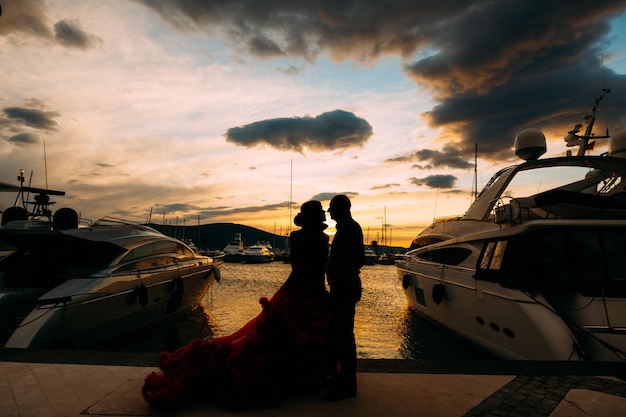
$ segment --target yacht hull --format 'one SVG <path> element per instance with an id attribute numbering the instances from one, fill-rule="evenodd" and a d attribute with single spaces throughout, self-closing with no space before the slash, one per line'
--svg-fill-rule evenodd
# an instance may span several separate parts
<path id="1" fill-rule="evenodd" d="M 244 263 L 250 264 L 261 263 L 268 263 L 272 261 L 272 259 L 270 256 L 262 255 L 250 255 L 244 254 L 243 256 L 242 254 L 243 262 Z"/>
<path id="2" fill-rule="evenodd" d="M 397 262 L 397 273 L 410 307 L 420 314 L 495 357 L 511 360 L 540 360 L 563 361 L 580 359 L 578 344 L 571 332 L 561 319 L 542 305 L 540 300 L 533 299 L 519 292 L 502 288 L 498 284 L 475 281 L 472 269 L 454 268 L 442 268 L 438 265 L 423 265 L 419 267 L 406 261 Z"/>
<path id="3" fill-rule="evenodd" d="M 230 263 L 239 263 L 243 262 L 243 255 L 241 254 L 225 254 L 222 258 L 223 262 Z"/>
<path id="4" fill-rule="evenodd" d="M 14 332 L 5 347 L 12 348 L 46 348 L 53 347 L 88 348 L 126 335 L 169 318 L 182 311 L 189 311 L 197 307 L 206 292 L 215 279 L 215 268 L 211 265 L 200 265 L 180 271 L 173 271 L 152 277 L 148 276 L 139 279 L 135 276 L 73 280 L 64 283 L 63 288 L 58 288 L 41 297 L 39 305 L 30 312 Z M 63 293 L 69 295 L 54 297 Z"/>

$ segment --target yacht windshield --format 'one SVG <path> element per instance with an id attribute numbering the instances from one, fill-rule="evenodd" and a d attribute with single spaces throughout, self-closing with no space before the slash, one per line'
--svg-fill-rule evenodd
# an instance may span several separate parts
<path id="1" fill-rule="evenodd" d="M 582 166 L 552 166 L 539 169 L 520 171 L 510 182 L 501 196 L 514 198 L 534 195 L 546 191 L 558 189 L 568 191 L 592 194 L 611 194 L 612 192 L 623 191 L 623 186 L 620 175 L 597 169 L 592 169 Z"/>

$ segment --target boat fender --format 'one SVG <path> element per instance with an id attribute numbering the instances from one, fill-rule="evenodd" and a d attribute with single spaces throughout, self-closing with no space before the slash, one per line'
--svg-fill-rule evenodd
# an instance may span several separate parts
<path id="1" fill-rule="evenodd" d="M 433 286 L 432 293 L 432 297 L 434 302 L 438 305 L 443 301 L 445 294 L 445 288 L 443 284 L 439 283 Z"/>
<path id="2" fill-rule="evenodd" d="M 139 304 L 143 307 L 145 307 L 148 303 L 148 291 L 146 286 L 142 283 L 139 287 L 136 287 L 137 295 Z"/>
<path id="3" fill-rule="evenodd" d="M 411 279 L 410 275 L 404 275 L 402 279 L 402 285 L 404 289 L 408 289 L 409 286 L 411 286 Z"/>
<path id="4" fill-rule="evenodd" d="M 213 271 L 214 273 L 214 277 L 215 281 L 219 283 L 221 280 L 221 271 L 219 267 L 215 266 L 214 266 Z"/>
<path id="5" fill-rule="evenodd" d="M 173 280 L 175 286 L 175 290 L 170 296 L 167 304 L 165 313 L 167 315 L 171 314 L 175 312 L 179 309 L 182 304 L 183 294 L 184 290 L 183 285 L 183 279 L 180 277 L 178 277 Z"/>
<path id="6" fill-rule="evenodd" d="M 174 279 L 175 289 L 175 294 L 180 295 L 183 293 L 184 289 L 184 285 L 183 280 L 181 277 L 178 277 Z"/>

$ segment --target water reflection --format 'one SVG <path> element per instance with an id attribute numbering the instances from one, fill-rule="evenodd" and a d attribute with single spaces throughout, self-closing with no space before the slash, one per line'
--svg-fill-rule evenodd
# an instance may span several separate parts
<path id="1" fill-rule="evenodd" d="M 258 301 L 260 297 L 271 297 L 289 275 L 290 265 L 279 262 L 266 264 L 223 264 L 221 282 L 211 286 L 198 309 L 138 332 L 124 339 L 113 341 L 96 349 L 135 352 L 159 352 L 165 350 L 171 351 L 188 343 L 195 338 L 211 338 L 232 334 L 261 312 L 261 307 Z M 361 301 L 357 306 L 355 324 L 358 358 L 379 359 L 471 359 L 483 357 L 478 352 L 409 309 L 393 266 L 373 265 L 362 268 L 363 293 Z"/>
<path id="2" fill-rule="evenodd" d="M 412 310 L 408 309 L 407 310 L 400 328 L 401 352 L 401 357 L 409 359 L 422 359 L 426 360 L 449 359 L 489 359 L 487 355 L 470 346 L 464 341 L 453 335 L 445 331 L 430 321 Z"/>
<path id="3" fill-rule="evenodd" d="M 100 350 L 104 350 L 134 352 L 149 352 L 172 351 L 196 338 L 205 338 L 209 339 L 215 337 L 214 324 L 214 320 L 211 315 L 204 307 L 200 306 L 193 311 L 179 314 L 169 320 L 164 321 L 158 324 L 134 333 L 126 337 L 110 341 L 94 348 Z"/>
<path id="4" fill-rule="evenodd" d="M 407 310 L 407 303 L 398 285 L 393 266 L 382 265 L 364 266 L 361 276 L 363 285 L 363 292 L 361 300 L 357 305 L 355 321 L 355 335 L 357 343 L 358 358 L 377 358 L 398 359 L 403 358 L 401 350 L 401 336 L 399 330 Z"/>

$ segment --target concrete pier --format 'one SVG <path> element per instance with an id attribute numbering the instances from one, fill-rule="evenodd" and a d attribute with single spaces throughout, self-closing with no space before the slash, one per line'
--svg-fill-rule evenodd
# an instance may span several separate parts
<path id="1" fill-rule="evenodd" d="M 0 417 L 150 416 L 186 417 L 207 416 L 320 416 L 355 417 L 384 416 L 430 416 L 453 417 L 457 416 L 572 417 L 621 417 L 626 415 L 626 368 L 624 364 L 606 363 L 576 363 L 488 361 L 447 361 L 425 362 L 415 360 L 359 360 L 358 393 L 357 398 L 334 402 L 324 402 L 319 395 L 293 398 L 274 408 L 254 407 L 235 412 L 224 410 L 212 404 L 194 403 L 177 410 L 164 411 L 150 408 L 144 401 L 140 392 L 145 376 L 156 369 L 157 354 L 83 351 L 33 351 L 0 349 Z"/>

